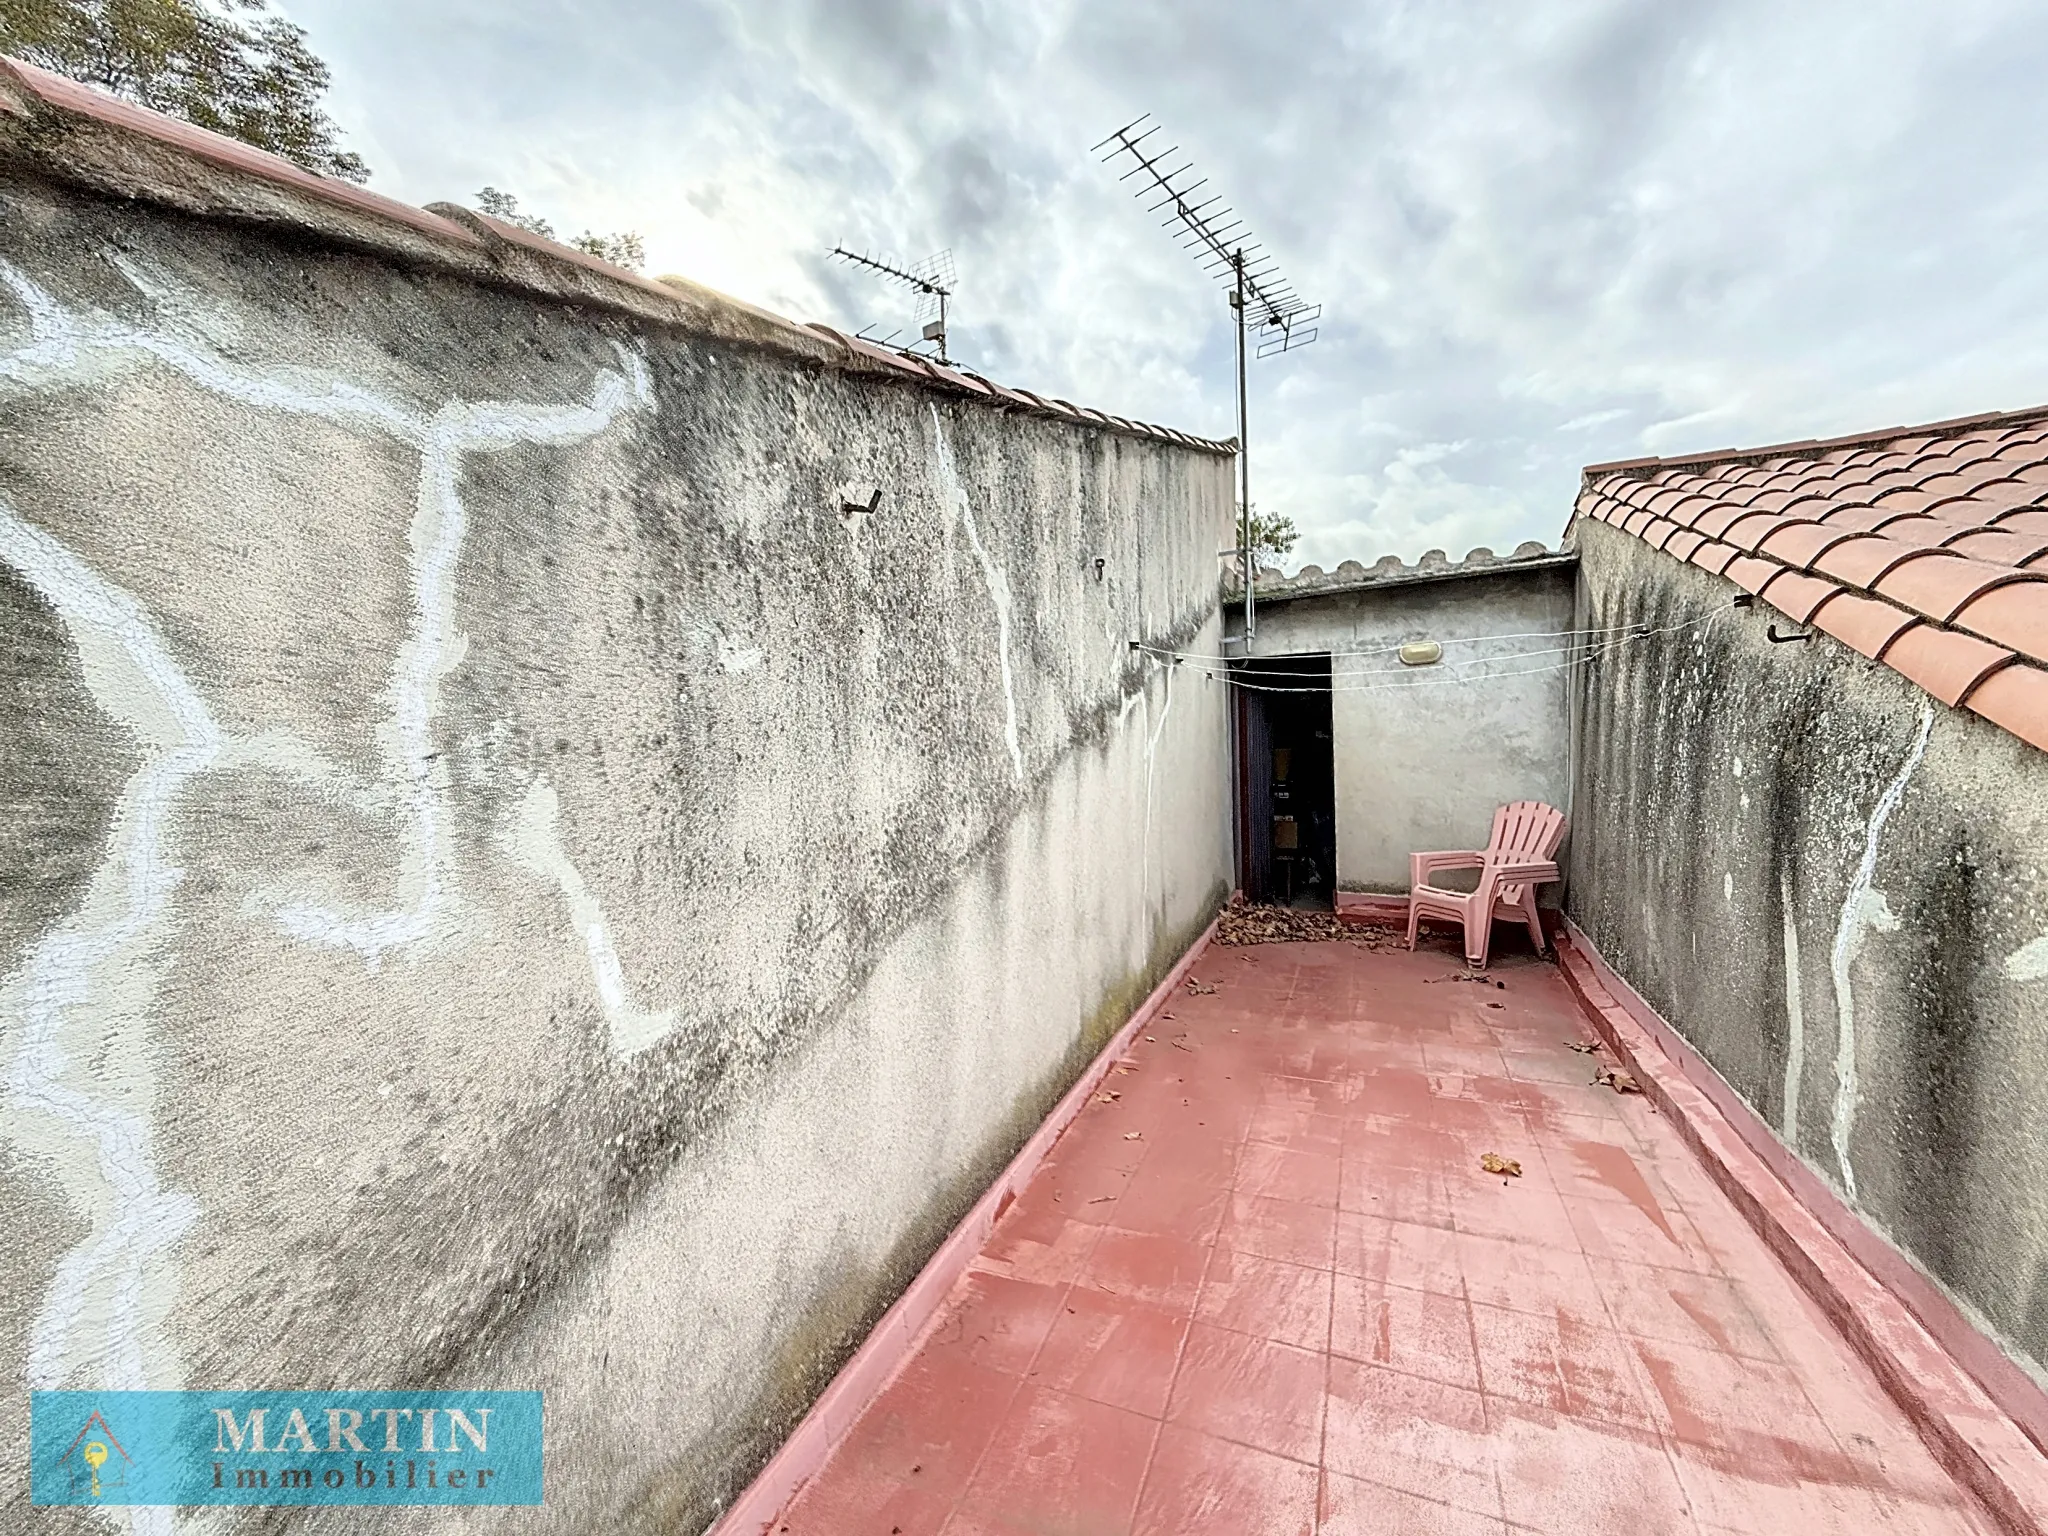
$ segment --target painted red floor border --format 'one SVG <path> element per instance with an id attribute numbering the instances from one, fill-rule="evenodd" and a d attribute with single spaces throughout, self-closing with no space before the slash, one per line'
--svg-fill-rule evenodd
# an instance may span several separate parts
<path id="1" fill-rule="evenodd" d="M 763 1536 L 799 1490 L 819 1470 L 864 1409 L 914 1351 L 920 1333 L 974 1257 L 982 1250 L 997 1222 L 1134 1039 L 1168 1001 L 1214 938 L 1218 920 L 1213 920 L 1086 1069 L 885 1314 L 756 1478 L 719 1520 L 707 1536 Z"/>
<path id="2" fill-rule="evenodd" d="M 1786 1267 L 1880 1380 L 1951 1474 L 1976 1495 L 2004 1531 L 2034 1534 L 2048 1529 L 2048 1462 L 2029 1430 L 2048 1420 L 2048 1397 L 1930 1281 L 1858 1217 L 1783 1143 L 1698 1052 L 1608 965 L 1575 924 L 1567 923 L 1557 948 L 1563 974 L 1599 1033 Z"/>

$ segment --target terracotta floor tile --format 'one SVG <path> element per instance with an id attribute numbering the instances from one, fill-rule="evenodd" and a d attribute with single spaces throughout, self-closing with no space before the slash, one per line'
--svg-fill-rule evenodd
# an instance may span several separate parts
<path id="1" fill-rule="evenodd" d="M 1646 1211 L 1626 1202 L 1584 1200 L 1568 1206 L 1581 1247 L 1588 1256 L 1710 1274 L 1720 1273 L 1721 1265 L 1683 1211 L 1660 1209 Z"/>
<path id="2" fill-rule="evenodd" d="M 1325 1472 L 1320 1536 L 1507 1536 L 1508 1528 L 1501 1520 L 1454 1507 L 1334 1472 Z"/>
<path id="3" fill-rule="evenodd" d="M 1457 1234 L 1456 1250 L 1465 1280 L 1465 1291 L 1471 1302 L 1548 1314 L 1560 1306 L 1582 1309 L 1599 1306 L 1598 1293 L 1586 1256 L 1542 1244 L 1520 1243 L 1482 1234 Z"/>
<path id="4" fill-rule="evenodd" d="M 1215 1180 L 1189 1176 L 1171 1154 L 1148 1158 L 1115 1204 L 1115 1226 L 1125 1230 L 1169 1235 L 1204 1246 L 1213 1240 L 1228 1207 L 1229 1187 Z"/>
<path id="5" fill-rule="evenodd" d="M 1315 1467 L 1169 1423 L 1162 1428 L 1134 1523 L 1137 1536 L 1312 1536 L 1315 1524 L 1318 1473 Z"/>
<path id="6" fill-rule="evenodd" d="M 1453 1226 L 1451 1199 L 1442 1169 L 1383 1168 L 1346 1159 L 1343 1163 L 1339 1192 L 1340 1210 L 1392 1220 L 1449 1229 Z"/>
<path id="7" fill-rule="evenodd" d="M 1299 1266 L 1221 1247 L 1214 1254 L 1205 1278 L 1196 1317 L 1206 1324 L 1322 1352 L 1329 1343 L 1332 1274 L 1327 1270 Z"/>
<path id="8" fill-rule="evenodd" d="M 1489 1399 L 1501 1398 L 1561 1415 L 1653 1432 L 1667 1426 L 1647 1397 L 1630 1352 L 1629 1341 L 1608 1329 L 1595 1308 L 1575 1311 L 1560 1308 L 1548 1315 L 1474 1304 L 1471 1311 L 1482 1386 Z"/>
<path id="9" fill-rule="evenodd" d="M 1083 1270 L 1080 1284 L 1129 1300 L 1142 1302 L 1171 1311 L 1191 1311 L 1210 1249 L 1203 1244 L 1164 1234 L 1105 1228 Z"/>
<path id="10" fill-rule="evenodd" d="M 1018 1201 L 996 1225 L 989 1242 L 977 1262 L 980 1267 L 1020 1279 L 1049 1284 L 1065 1284 L 1079 1276 L 1101 1232 L 1098 1224 L 1072 1221 L 1045 1201 Z"/>
<path id="11" fill-rule="evenodd" d="M 1481 1386 L 1469 1308 L 1461 1295 L 1411 1289 L 1339 1274 L 1334 1283 L 1330 1349 L 1333 1354 L 1472 1390 Z"/>
<path id="12" fill-rule="evenodd" d="M 1330 1368 L 1324 1464 L 1330 1470 L 1478 1514 L 1499 1517 L 1501 1509 L 1484 1406 L 1479 1393 L 1376 1366 L 1333 1357 Z"/>
<path id="13" fill-rule="evenodd" d="M 1254 1142 L 1248 1143 L 1240 1154 L 1235 1186 L 1239 1193 L 1334 1208 L 1338 1202 L 1341 1163 L 1337 1154 Z"/>
<path id="14" fill-rule="evenodd" d="M 1163 1415 L 1189 1321 L 1188 1314 L 1081 1286 L 1072 1287 L 1029 1372 L 1031 1382 L 1155 1418 Z"/>
<path id="15" fill-rule="evenodd" d="M 1030 1531 L 1037 1536 L 1313 1536 L 1320 1496 L 1324 1536 L 1374 1532 L 1653 1536 L 1702 1528 L 1780 1536 L 1962 1536 L 1989 1531 L 1875 1380 L 1644 1098 L 1590 1086 L 1594 1060 L 1563 1046 L 1586 1031 L 1557 972 L 1509 949 L 1492 968 L 1499 989 L 1450 981 L 1462 967 L 1452 934 L 1416 953 L 1332 943 L 1215 951 L 1197 970 L 1216 993 L 1179 996 L 1104 1085 L 1119 1098 L 1091 1101 L 1002 1218 L 919 1345 L 783 1517 L 794 1536 L 928 1536 Z M 1523 1177 L 1504 1183 L 1476 1167 L 1485 1150 L 1521 1160 Z"/>
<path id="16" fill-rule="evenodd" d="M 1169 1422 L 1313 1465 L 1318 1461 L 1321 1448 L 1325 1361 L 1322 1354 L 1197 1323 L 1191 1327 L 1168 1409 Z"/>
<path id="17" fill-rule="evenodd" d="M 1612 1322 L 1625 1333 L 1637 1338 L 1710 1348 L 1759 1361 L 1776 1361 L 1777 1350 L 1733 1283 L 1726 1278 L 1604 1259 L 1587 1260 Z"/>
<path id="18" fill-rule="evenodd" d="M 1023 1374 L 1058 1314 L 1068 1287 L 1039 1283 L 975 1269 L 962 1277 L 930 1325 L 921 1351 L 937 1363 L 955 1357 L 1013 1375 Z"/>
<path id="19" fill-rule="evenodd" d="M 1690 1506 L 1666 1452 L 1654 1435 L 1632 1434 L 1615 1427 L 1537 1413 L 1523 1415 L 1511 1411 L 1500 1416 L 1493 1437 L 1504 1514 L 1511 1525 L 1558 1536 L 1691 1536 L 1697 1529 Z M 1790 1529 L 1782 1536 L 1801 1536 Z"/>
<path id="20" fill-rule="evenodd" d="M 1495 1237 L 1521 1244 L 1536 1244 L 1575 1253 L 1582 1251 L 1578 1231 L 1563 1199 L 1548 1184 L 1527 1148 L 1519 1149 L 1532 1159 L 1523 1166 L 1534 1171 L 1534 1177 L 1502 1179 L 1486 1177 L 1469 1168 L 1446 1177 L 1453 1222 L 1457 1231 Z"/>
<path id="21" fill-rule="evenodd" d="M 1334 1251 L 1338 1214 L 1335 1208 L 1233 1192 L 1217 1242 L 1235 1251 L 1316 1268 L 1330 1268 Z"/>
<path id="22" fill-rule="evenodd" d="M 1334 1267 L 1340 1272 L 1371 1281 L 1456 1295 L 1465 1294 L 1459 1236 L 1449 1229 L 1342 1211 L 1338 1213 Z"/>
<path id="23" fill-rule="evenodd" d="M 942 1528 L 943 1536 L 977 1536 L 983 1532 L 1035 1536 L 1051 1531 L 1127 1533 L 1158 1427 L 1151 1419 L 1042 1387 L 1026 1386 L 1018 1395 L 968 1485 L 951 1520 Z"/>

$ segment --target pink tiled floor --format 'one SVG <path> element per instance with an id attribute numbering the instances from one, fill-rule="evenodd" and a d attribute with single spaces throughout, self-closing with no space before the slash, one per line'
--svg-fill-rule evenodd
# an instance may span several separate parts
<path id="1" fill-rule="evenodd" d="M 1453 979 L 1461 964 L 1446 947 L 1415 955 L 1328 943 L 1212 950 L 1195 969 L 1214 994 L 1181 994 L 1071 1127 L 893 1381 L 776 1527 L 790 1536 L 1123 1536 L 1219 1536 L 1742 1533 L 1978 1532 L 1990 1528 L 1930 1457 L 1902 1416 L 1646 1102 L 1590 1085 L 1593 1061 L 1564 1042 L 1590 1038 L 1557 972 L 1528 958 L 1497 961 L 1498 987 Z M 1486 1152 L 1520 1160 L 1518 1180 L 1482 1174 Z"/>

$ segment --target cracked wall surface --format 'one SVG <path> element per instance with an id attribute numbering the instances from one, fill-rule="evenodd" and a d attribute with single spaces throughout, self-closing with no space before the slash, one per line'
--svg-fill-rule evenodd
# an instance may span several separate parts
<path id="1" fill-rule="evenodd" d="M 1217 560 L 1232 515 L 1228 458 L 834 372 L 794 356 L 490 286 L 278 231 L 180 216 L 9 171 L 0 185 L 0 1209 L 12 1227 L 0 1266 L 0 1512 L 25 1496 L 26 1387 L 511 1386 L 547 1393 L 548 1503 L 521 1528 L 692 1531 L 711 1520 L 1073 1074 L 1208 920 L 1230 879 L 1223 685 L 1171 671 L 1131 647 L 1217 648 Z M 383 1523 L 495 1528 L 510 1512 L 434 1512 Z M 266 1525 L 348 1530 L 347 1511 L 303 1510 Z M 845 485 L 880 487 L 872 509 L 846 516 Z M 134 1530 L 180 1529 L 169 1512 L 136 1512 Z M 628 1417 L 664 1431 L 621 1440 Z"/>
<path id="2" fill-rule="evenodd" d="M 1600 523 L 1579 521 L 1581 624 L 1676 626 L 1713 613 L 1711 621 L 1600 656 L 1577 681 L 1578 755 L 1568 910 L 1614 967 L 1691 1042 L 1793 1150 L 2041 1378 L 2048 1347 L 2048 1085 L 2048 927 L 2048 756 L 1975 715 L 1945 708 L 1903 677 L 1821 634 L 1804 643 L 1771 644 L 1767 608 L 1733 609 L 1736 587 Z"/>

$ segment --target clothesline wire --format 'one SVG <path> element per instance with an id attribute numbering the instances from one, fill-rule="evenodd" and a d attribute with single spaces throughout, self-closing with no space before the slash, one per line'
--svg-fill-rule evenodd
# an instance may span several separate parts
<path id="1" fill-rule="evenodd" d="M 1716 609 L 1680 623 L 1649 630 L 1635 625 L 1614 627 L 1618 630 L 1634 631 L 1619 639 L 1591 649 L 1571 660 L 1537 667 L 1502 670 L 1470 676 L 1439 677 L 1413 676 L 1403 682 L 1333 685 L 1327 691 L 1337 693 L 1470 685 L 1495 679 L 1566 671 L 1589 663 L 1632 644 L 1701 627 L 1733 609 Z M 1219 678 L 1235 688 L 1274 693 L 1320 692 L 1324 690 L 1300 686 L 1273 686 L 1251 680 L 1251 676 L 1276 674 L 1249 674 L 1230 666 L 1203 666 L 1198 657 L 1196 669 L 1207 676 Z M 1207 658 L 1220 663 L 1224 658 Z"/>

